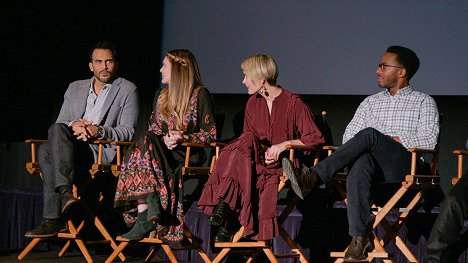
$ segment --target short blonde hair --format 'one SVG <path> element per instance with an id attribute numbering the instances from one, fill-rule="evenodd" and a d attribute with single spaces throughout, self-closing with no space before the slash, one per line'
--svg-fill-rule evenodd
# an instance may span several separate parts
<path id="1" fill-rule="evenodd" d="M 265 78 L 267 82 L 271 85 L 276 85 L 276 81 L 278 76 L 278 68 L 276 63 L 274 59 L 270 55 L 262 54 L 258 54 L 249 57 L 241 63 L 241 68 L 246 76 L 254 82 Z"/>

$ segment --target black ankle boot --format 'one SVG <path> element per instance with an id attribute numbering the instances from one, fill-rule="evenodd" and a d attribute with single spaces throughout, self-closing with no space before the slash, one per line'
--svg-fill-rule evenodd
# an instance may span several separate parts
<path id="1" fill-rule="evenodd" d="M 223 200 L 221 198 L 220 201 L 218 204 L 215 208 L 213 213 L 209 218 L 209 222 L 211 225 L 218 226 L 222 225 L 230 211 L 229 205 Z"/>
<path id="2" fill-rule="evenodd" d="M 157 193 L 153 193 L 149 195 L 146 197 L 148 207 L 147 211 L 147 221 L 155 223 L 159 222 L 160 217 L 161 215 L 161 211 L 159 195 Z"/>
<path id="3" fill-rule="evenodd" d="M 132 241 L 133 240 L 140 240 L 142 239 L 148 234 L 152 231 L 156 229 L 156 225 L 151 222 L 148 222 L 147 219 L 148 210 L 146 210 L 138 214 L 137 220 L 136 222 L 132 229 L 128 232 L 122 235 L 121 236 L 121 237 Z"/>
<path id="4" fill-rule="evenodd" d="M 214 242 L 231 242 L 232 240 L 233 234 L 231 231 L 224 227 L 220 227 L 220 229 L 216 236 L 214 238 Z"/>

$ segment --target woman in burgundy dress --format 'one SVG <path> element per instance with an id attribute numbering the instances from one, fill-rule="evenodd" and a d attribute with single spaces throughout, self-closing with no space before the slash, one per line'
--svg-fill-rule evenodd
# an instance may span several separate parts
<path id="1" fill-rule="evenodd" d="M 126 153 L 118 180 L 114 204 L 115 208 L 124 212 L 124 219 L 128 225 L 134 224 L 133 228 L 121 237 L 131 240 L 140 240 L 153 230 L 157 230 L 157 237 L 169 242 L 180 242 L 183 238 L 183 224 L 184 220 L 182 182 L 180 171 L 185 159 L 185 149 L 179 146 L 181 142 L 186 141 L 200 143 L 209 143 L 216 139 L 216 131 L 212 106 L 211 97 L 208 91 L 203 85 L 195 58 L 189 50 L 173 50 L 166 54 L 160 71 L 162 76 L 162 83 L 168 86 L 157 91 L 154 100 L 153 111 L 149 120 L 148 130 L 144 132 Z M 195 151 L 190 156 L 191 163 L 203 163 L 206 158 L 203 150 Z"/>
<path id="2" fill-rule="evenodd" d="M 198 206 L 210 217 L 209 221 L 212 225 L 219 226 L 224 225 L 228 214 L 238 220 L 240 224 L 244 226 L 244 236 L 257 240 L 268 240 L 278 236 L 277 209 L 277 189 L 280 175 L 282 175 L 281 160 L 286 154 L 286 145 L 298 145 L 315 146 L 324 142 L 324 138 L 314 122 L 311 111 L 298 95 L 292 93 L 276 84 L 278 73 L 277 65 L 272 57 L 268 55 L 255 55 L 245 59 L 241 65 L 244 75 L 243 83 L 251 96 L 246 104 L 243 132 L 240 137 L 228 144 L 221 152 L 211 176 L 205 185 Z M 215 238 L 215 242 L 230 241 L 232 234 L 227 228 L 221 227 Z M 303 158 L 309 153 L 305 152 L 297 158 Z"/>

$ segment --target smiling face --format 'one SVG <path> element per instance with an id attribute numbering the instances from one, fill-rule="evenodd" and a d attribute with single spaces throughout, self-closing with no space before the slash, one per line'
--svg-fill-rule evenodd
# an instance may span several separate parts
<path id="1" fill-rule="evenodd" d="M 89 67 L 95 76 L 96 80 L 104 84 L 110 83 L 113 79 L 118 67 L 118 63 L 114 58 L 111 49 L 95 49 L 92 54 L 91 62 L 89 62 Z"/>
<path id="2" fill-rule="evenodd" d="M 258 80 L 255 81 L 253 80 L 244 73 L 244 78 L 242 82 L 247 88 L 248 94 L 251 95 L 252 95 L 258 92 L 262 87 L 262 81 Z"/>
<path id="3" fill-rule="evenodd" d="M 160 70 L 161 76 L 161 80 L 162 84 L 164 84 L 169 85 L 171 80 L 171 63 L 168 57 L 166 56 L 163 61 L 162 64 L 162 66 Z"/>

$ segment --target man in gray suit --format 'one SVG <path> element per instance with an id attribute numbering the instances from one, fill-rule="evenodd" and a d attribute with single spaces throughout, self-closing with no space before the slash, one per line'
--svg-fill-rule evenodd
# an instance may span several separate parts
<path id="1" fill-rule="evenodd" d="M 84 180 L 91 166 L 97 159 L 97 145 L 88 143 L 96 139 L 123 141 L 128 141 L 132 139 L 137 121 L 139 107 L 138 102 L 137 87 L 131 82 L 116 75 L 118 64 L 115 46 L 108 42 L 103 41 L 96 44 L 90 51 L 90 58 L 89 67 L 94 75 L 91 79 L 76 81 L 70 84 L 64 96 L 64 101 L 57 121 L 48 130 L 48 142 L 41 145 L 38 153 L 44 181 L 43 186 L 44 202 L 42 223 L 34 229 L 26 232 L 25 237 L 49 237 L 67 229 L 66 222 L 64 216 L 72 204 L 77 201 L 72 195 L 72 185 Z M 104 150 L 102 161 L 109 164 L 116 155 L 115 147 L 109 145 Z"/>

